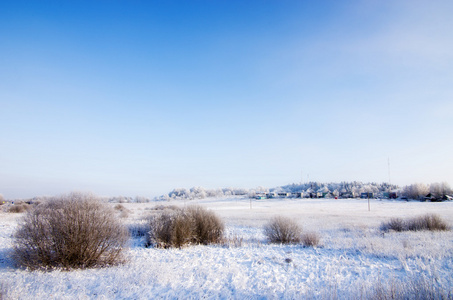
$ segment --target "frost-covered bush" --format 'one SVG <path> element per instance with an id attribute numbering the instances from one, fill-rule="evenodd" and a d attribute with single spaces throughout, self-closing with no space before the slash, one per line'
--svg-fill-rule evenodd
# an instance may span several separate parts
<path id="1" fill-rule="evenodd" d="M 130 212 L 130 210 L 129 210 L 121 204 L 118 204 L 114 206 L 114 209 L 119 212 L 120 212 L 120 218 L 127 218 L 129 216 Z"/>
<path id="2" fill-rule="evenodd" d="M 281 216 L 277 216 L 270 220 L 264 227 L 264 233 L 268 240 L 272 243 L 280 243 L 284 244 L 295 243 L 299 243 L 301 240 L 301 236 L 302 230 L 300 226 L 294 221 L 289 218 Z"/>
<path id="3" fill-rule="evenodd" d="M 173 210 L 175 211 L 180 209 L 180 208 L 174 205 L 159 205 L 155 206 L 149 209 L 152 210 L 156 211 L 169 210 Z"/>
<path id="4" fill-rule="evenodd" d="M 127 210 L 122 204 L 118 204 L 114 206 L 114 209 L 121 212 Z"/>
<path id="5" fill-rule="evenodd" d="M 29 210 L 29 205 L 24 203 L 22 204 L 15 204 L 9 207 L 8 212 L 13 213 L 23 213 Z"/>
<path id="6" fill-rule="evenodd" d="M 302 234 L 301 239 L 302 244 L 306 247 L 314 247 L 318 246 L 320 242 L 320 238 L 318 234 L 314 232 L 308 232 Z"/>
<path id="7" fill-rule="evenodd" d="M 164 210 L 159 214 L 150 218 L 149 226 L 149 231 L 146 244 L 148 246 L 153 245 L 157 247 L 167 248 L 172 247 L 181 247 L 190 244 L 206 244 L 220 243 L 222 239 L 224 230 L 224 225 L 220 218 L 212 212 L 197 206 L 192 206 L 184 209 L 180 209 Z"/>
<path id="8" fill-rule="evenodd" d="M 224 229 L 224 225 L 222 221 L 214 212 L 206 210 L 205 208 L 198 206 L 192 206 L 187 208 L 187 212 L 190 217 L 194 223 L 194 233 L 195 243 L 204 245 L 211 244 L 219 243 L 223 236 Z"/>
<path id="9" fill-rule="evenodd" d="M 393 218 L 386 222 L 382 223 L 380 229 L 383 231 L 389 231 L 391 230 L 399 232 L 407 230 L 406 227 L 405 221 L 400 218 Z"/>
<path id="10" fill-rule="evenodd" d="M 30 210 L 25 216 L 14 235 L 14 259 L 18 265 L 32 269 L 49 268 L 62 268 L 66 269 L 77 268 L 84 268 L 116 264 L 122 261 L 122 251 L 128 239 L 128 232 L 117 219 L 113 210 L 101 202 L 91 194 L 72 193 L 46 201 Z"/>
<path id="11" fill-rule="evenodd" d="M 450 230 L 448 225 L 440 216 L 433 214 L 428 214 L 426 215 L 412 218 L 407 220 L 403 220 L 399 218 L 394 218 L 390 219 L 390 221 L 382 223 L 380 227 L 382 231 L 387 231 L 392 230 L 400 232 L 401 231 L 420 231 L 424 230 L 435 231 L 445 231 Z"/>
<path id="12" fill-rule="evenodd" d="M 146 239 L 146 246 L 154 245 L 154 246 L 162 248 L 177 247 L 181 247 L 186 244 L 189 244 L 193 239 L 194 226 L 192 221 L 184 211 L 179 209 L 177 210 L 165 210 L 161 213 L 150 218 L 148 233 Z"/>
<path id="13" fill-rule="evenodd" d="M 411 219 L 407 221 L 407 230 L 416 231 L 426 230 L 433 231 L 444 231 L 449 230 L 449 228 L 447 224 L 440 216 L 433 214 L 429 214 L 422 216 Z"/>

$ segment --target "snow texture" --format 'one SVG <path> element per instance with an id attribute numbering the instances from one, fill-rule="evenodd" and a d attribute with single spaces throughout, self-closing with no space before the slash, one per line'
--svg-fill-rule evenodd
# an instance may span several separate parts
<path id="1" fill-rule="evenodd" d="M 453 202 L 429 203 L 372 200 L 369 212 L 367 200 L 331 200 L 278 199 L 257 201 L 246 198 L 223 198 L 186 201 L 123 204 L 130 212 L 129 216 L 121 219 L 128 227 L 138 226 L 156 205 L 201 205 L 216 212 L 226 222 L 226 241 L 224 245 L 192 246 L 181 249 L 166 249 L 144 248 L 143 237 L 131 237 L 130 247 L 126 252 L 128 259 L 124 265 L 107 268 L 67 271 L 32 272 L 15 268 L 10 258 L 13 234 L 21 215 L 0 212 L 0 279 L 5 299 L 175 299 L 179 298 L 190 299 L 299 299 L 304 298 L 325 299 L 358 297 L 378 284 L 396 280 L 406 281 L 416 278 L 428 278 L 447 291 L 452 291 L 453 275 L 453 232 L 397 232 L 383 233 L 379 230 L 380 223 L 392 217 L 412 217 L 434 212 L 453 225 Z M 316 232 L 321 238 L 321 244 L 314 248 L 297 245 L 282 245 L 268 244 L 263 233 L 262 226 L 275 215 L 287 216 L 298 222 L 306 232 Z"/>

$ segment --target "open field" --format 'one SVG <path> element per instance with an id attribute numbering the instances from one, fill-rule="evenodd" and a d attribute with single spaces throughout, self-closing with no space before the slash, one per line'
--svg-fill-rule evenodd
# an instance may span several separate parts
<path id="1" fill-rule="evenodd" d="M 226 240 L 224 245 L 214 246 L 196 246 L 179 249 L 164 249 L 144 248 L 142 237 L 131 237 L 130 248 L 126 252 L 128 259 L 125 265 L 108 268 L 71 271 L 31 272 L 14 268 L 9 256 L 12 243 L 11 237 L 22 214 L 0 213 L 0 278 L 6 299 L 95 299 L 206 298 L 222 299 L 235 298 L 262 299 L 284 298 L 349 299 L 374 298 L 380 289 L 409 289 L 415 285 L 432 287 L 451 298 L 453 287 L 453 232 L 395 232 L 383 233 L 378 229 L 381 223 L 393 217 L 407 218 L 434 212 L 453 226 L 453 202 L 430 203 L 371 200 L 371 211 L 366 200 L 349 199 L 345 200 L 321 199 L 306 200 L 292 199 L 253 200 L 251 205 L 249 198 L 223 198 L 185 201 L 142 203 L 122 203 L 130 212 L 120 218 L 130 228 L 138 227 L 155 205 L 172 205 L 183 206 L 193 204 L 201 205 L 216 212 L 226 224 Z M 275 215 L 287 216 L 299 223 L 305 232 L 314 232 L 320 236 L 320 244 L 314 248 L 297 245 L 268 245 L 262 229 L 263 225 Z"/>

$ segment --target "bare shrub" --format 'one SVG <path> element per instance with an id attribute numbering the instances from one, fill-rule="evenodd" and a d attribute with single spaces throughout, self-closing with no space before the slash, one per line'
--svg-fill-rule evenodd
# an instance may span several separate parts
<path id="1" fill-rule="evenodd" d="M 118 204 L 114 206 L 114 209 L 120 212 L 120 218 L 128 218 L 130 213 L 132 212 L 121 204 Z"/>
<path id="2" fill-rule="evenodd" d="M 188 214 L 181 210 L 179 211 L 164 211 L 158 215 L 150 218 L 149 229 L 146 245 L 149 246 L 153 245 L 160 248 L 181 247 L 184 245 L 189 244 L 193 240 L 194 224 L 188 215 Z"/>
<path id="3" fill-rule="evenodd" d="M 383 231 L 387 231 L 391 230 L 398 231 L 421 231 L 425 230 L 434 231 L 445 231 L 450 230 L 448 225 L 440 216 L 433 214 L 428 214 L 426 215 L 417 217 L 406 220 L 405 221 L 399 218 L 393 218 L 388 222 L 382 223 L 380 229 Z"/>
<path id="4" fill-rule="evenodd" d="M 150 229 L 147 238 L 146 245 L 149 246 L 153 245 L 157 247 L 165 248 L 174 247 L 180 247 L 191 244 L 205 244 L 220 243 L 222 239 L 224 227 L 223 222 L 212 212 L 200 207 L 188 207 L 190 208 L 171 210 L 164 210 L 158 215 L 151 217 L 149 223 Z"/>
<path id="5" fill-rule="evenodd" d="M 399 232 L 406 230 L 406 225 L 404 221 L 400 218 L 393 218 L 389 221 L 381 224 L 380 229 L 383 231 L 389 231 L 391 230 Z"/>
<path id="6" fill-rule="evenodd" d="M 114 209 L 119 211 L 123 211 L 127 210 L 122 204 L 118 204 L 114 206 Z"/>
<path id="7" fill-rule="evenodd" d="M 407 230 L 416 231 L 426 230 L 433 231 L 444 231 L 449 230 L 449 228 L 447 224 L 440 216 L 433 214 L 429 214 L 422 216 L 411 219 L 407 221 Z"/>
<path id="8" fill-rule="evenodd" d="M 172 210 L 176 211 L 181 209 L 178 206 L 174 205 L 157 205 L 153 207 L 152 206 L 151 210 L 159 211 L 168 210 Z"/>
<path id="9" fill-rule="evenodd" d="M 97 198 L 90 194 L 71 193 L 60 197 L 54 198 L 35 207 L 27 213 L 18 228 L 14 236 L 14 250 L 13 257 L 18 265 L 32 269 L 49 268 L 61 268 L 65 269 L 94 267 L 120 263 L 122 259 L 122 250 L 126 243 L 128 238 L 127 230 L 119 223 L 112 209 L 100 202 Z"/>
<path id="10" fill-rule="evenodd" d="M 180 248 L 185 245 L 191 244 L 192 243 L 196 243 L 196 228 L 195 222 L 191 215 L 187 213 L 187 212 L 183 210 L 176 213 L 173 220 L 171 241 L 173 246 Z"/>
<path id="11" fill-rule="evenodd" d="M 303 233 L 301 237 L 301 241 L 304 246 L 307 247 L 314 247 L 318 246 L 320 242 L 320 238 L 318 234 L 313 232 L 309 232 L 307 233 Z"/>
<path id="12" fill-rule="evenodd" d="M 149 228 L 148 233 L 146 237 L 146 247 L 153 246 L 164 248 L 170 247 L 171 245 L 172 227 L 171 229 L 173 215 L 169 213 L 162 213 L 162 214 L 155 216 L 150 217 L 149 222 Z"/>
<path id="13" fill-rule="evenodd" d="M 275 217 L 269 222 L 264 226 L 264 233 L 268 239 L 272 243 L 284 243 L 282 244 L 296 243 L 300 242 L 301 236 L 301 227 L 297 223 L 290 219 L 286 217 L 280 216 Z"/>
<path id="14" fill-rule="evenodd" d="M 209 211 L 202 207 L 198 206 L 192 206 L 187 208 L 187 212 L 190 216 L 190 217 L 194 222 L 195 229 L 194 235 L 195 239 L 195 243 L 207 245 L 208 244 L 219 243 L 222 238 L 224 230 L 224 225 L 220 218 L 213 212 Z"/>
<path id="15" fill-rule="evenodd" d="M 8 210 L 8 212 L 13 213 L 23 213 L 29 210 L 29 205 L 27 204 L 15 204 L 11 206 L 10 206 Z"/>

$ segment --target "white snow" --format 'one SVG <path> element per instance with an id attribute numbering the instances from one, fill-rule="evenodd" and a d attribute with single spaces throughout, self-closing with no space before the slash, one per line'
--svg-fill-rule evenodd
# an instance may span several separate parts
<path id="1" fill-rule="evenodd" d="M 20 214 L 0 213 L 0 281 L 7 299 L 147 299 L 158 298 L 169 299 L 184 298 L 235 299 L 244 298 L 251 299 L 348 298 L 368 290 L 378 283 L 396 280 L 409 280 L 422 277 L 434 281 L 446 290 L 452 290 L 453 276 L 453 232 L 425 232 L 383 233 L 378 229 L 381 222 L 395 216 L 403 218 L 432 213 L 437 214 L 453 226 L 453 202 L 428 203 L 372 200 L 369 212 L 367 200 L 278 199 L 253 201 L 251 207 L 249 198 L 223 198 L 186 201 L 122 204 L 131 211 L 128 217 L 121 219 L 128 226 L 138 225 L 154 205 L 179 205 L 199 204 L 214 211 L 226 222 L 226 238 L 240 240 L 241 245 L 203 246 L 193 246 L 180 249 L 164 249 L 144 248 L 140 238 L 131 239 L 130 248 L 125 251 L 128 259 L 124 265 L 107 268 L 69 271 L 33 272 L 14 268 L 8 255 L 12 246 L 12 235 L 20 218 Z M 321 245 L 315 248 L 305 248 L 300 245 L 272 245 L 267 243 L 262 232 L 262 226 L 274 215 L 288 216 L 300 223 L 305 231 L 316 232 L 321 238 Z"/>

